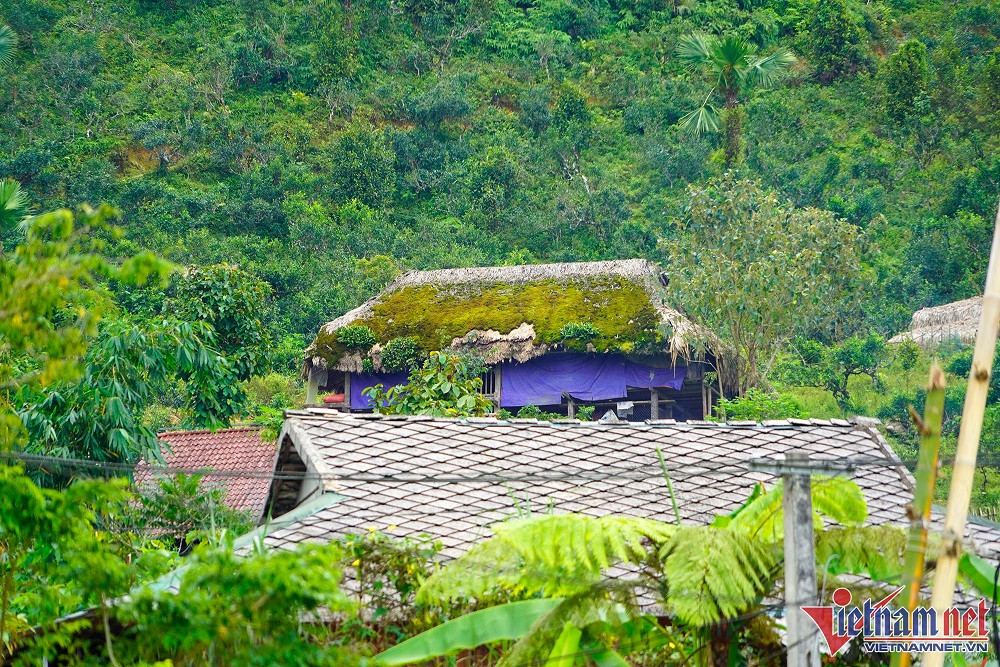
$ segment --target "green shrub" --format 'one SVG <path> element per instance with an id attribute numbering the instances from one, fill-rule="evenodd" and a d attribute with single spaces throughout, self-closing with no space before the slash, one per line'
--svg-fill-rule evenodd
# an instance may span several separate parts
<path id="1" fill-rule="evenodd" d="M 915 367 L 920 355 L 920 348 L 911 340 L 905 340 L 900 346 L 898 352 L 900 363 L 903 369 L 908 371 Z"/>
<path id="2" fill-rule="evenodd" d="M 560 334 L 563 339 L 574 339 L 583 341 L 598 338 L 601 334 L 598 328 L 594 325 L 588 322 L 570 322 L 561 327 Z"/>
<path id="3" fill-rule="evenodd" d="M 337 330 L 336 334 L 336 338 L 338 342 L 352 349 L 369 349 L 377 343 L 375 335 L 369 327 L 364 325 L 347 325 Z"/>
<path id="4" fill-rule="evenodd" d="M 421 349 L 415 337 L 405 336 L 390 340 L 382 349 L 382 366 L 386 371 L 403 370 L 415 365 L 421 354 Z"/>
<path id="5" fill-rule="evenodd" d="M 304 403 L 304 391 L 296 377 L 277 373 L 271 373 L 266 375 L 251 377 L 245 384 L 245 390 L 249 399 L 251 412 L 262 406 L 266 406 L 278 409 L 285 408 Z"/>
<path id="6" fill-rule="evenodd" d="M 537 406 L 532 405 L 522 406 L 515 416 L 520 419 L 536 419 L 542 421 L 551 421 L 557 419 L 564 419 L 567 417 L 558 413 L 546 412 Z"/>
<path id="7" fill-rule="evenodd" d="M 770 393 L 753 388 L 748 390 L 744 396 L 727 399 L 721 399 L 714 408 L 716 418 L 721 420 L 740 421 L 745 420 L 762 421 L 772 419 L 803 418 L 807 416 L 789 394 L 782 394 Z"/>
<path id="8" fill-rule="evenodd" d="M 469 369 L 461 357 L 440 352 L 432 352 L 422 366 L 411 371 L 406 385 L 390 387 L 386 392 L 381 384 L 365 389 L 363 393 L 370 398 L 376 412 L 383 414 L 420 414 L 445 417 L 482 416 L 492 412 L 494 406 L 482 393 L 482 378 L 470 375 Z"/>

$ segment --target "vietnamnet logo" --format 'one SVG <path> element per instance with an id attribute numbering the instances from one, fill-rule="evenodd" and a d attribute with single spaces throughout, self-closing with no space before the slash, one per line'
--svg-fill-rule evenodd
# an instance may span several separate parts
<path id="1" fill-rule="evenodd" d="M 833 592 L 833 606 L 806 606 L 800 607 L 816 624 L 826 640 L 831 657 L 841 651 L 853 640 L 859 636 L 863 638 L 863 650 L 870 653 L 897 652 L 945 652 L 984 653 L 989 652 L 989 639 L 987 627 L 988 604 L 982 599 L 976 606 L 963 609 L 952 607 L 939 614 L 934 608 L 918 607 L 911 612 L 901 607 L 890 607 L 889 603 L 902 591 L 902 586 L 880 601 L 866 599 L 861 606 L 851 605 L 852 595 L 848 589 L 840 588 Z"/>

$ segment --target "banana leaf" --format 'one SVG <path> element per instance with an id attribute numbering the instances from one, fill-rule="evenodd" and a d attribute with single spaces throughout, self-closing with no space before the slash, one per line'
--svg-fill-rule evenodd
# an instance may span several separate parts
<path id="1" fill-rule="evenodd" d="M 572 623 L 567 622 L 556 641 L 544 667 L 573 667 L 580 652 L 580 642 L 582 635 L 582 630 Z"/>
<path id="2" fill-rule="evenodd" d="M 561 597 L 513 602 L 470 613 L 419 634 L 375 656 L 375 663 L 381 667 L 390 667 L 420 662 L 461 650 L 470 649 L 491 642 L 518 639 L 526 633 L 537 619 L 550 612 L 562 602 Z"/>
<path id="3" fill-rule="evenodd" d="M 993 599 L 997 592 L 994 587 L 996 572 L 996 567 L 985 560 L 973 554 L 966 553 L 962 557 L 959 564 L 959 571 L 968 578 L 976 589 L 987 598 Z"/>

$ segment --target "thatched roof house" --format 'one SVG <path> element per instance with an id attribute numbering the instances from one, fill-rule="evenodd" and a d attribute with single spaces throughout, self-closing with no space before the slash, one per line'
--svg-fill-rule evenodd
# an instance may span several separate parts
<path id="1" fill-rule="evenodd" d="M 975 342 L 982 310 L 982 296 L 937 306 L 920 309 L 913 314 L 910 329 L 891 338 L 890 343 L 901 343 L 905 341 L 912 341 L 923 348 L 932 348 L 943 342 L 954 341 L 971 344 Z"/>
<path id="2" fill-rule="evenodd" d="M 523 364 L 555 352 L 582 355 L 618 355 L 650 366 L 707 364 L 716 371 L 722 345 L 715 335 L 670 306 L 660 268 L 645 259 L 405 272 L 374 298 L 323 326 L 306 352 L 304 374 L 321 388 L 335 391 L 344 384 L 339 378 L 362 374 L 402 372 L 407 358 L 434 350 L 474 353 L 490 367 L 506 364 Z M 345 399 L 349 404 L 351 391 L 344 386 Z"/>

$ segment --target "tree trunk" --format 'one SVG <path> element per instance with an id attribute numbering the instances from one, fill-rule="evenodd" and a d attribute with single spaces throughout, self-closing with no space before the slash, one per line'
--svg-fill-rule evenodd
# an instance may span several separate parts
<path id="1" fill-rule="evenodd" d="M 737 91 L 729 90 L 725 92 L 726 99 L 724 107 L 725 157 L 725 165 L 729 170 L 738 164 L 740 151 L 742 127 L 742 107 L 738 102 Z"/>
<path id="2" fill-rule="evenodd" d="M 721 620 L 716 624 L 709 627 L 709 655 L 706 663 L 711 667 L 729 667 L 729 656 L 731 647 L 730 624 L 725 620 Z"/>

